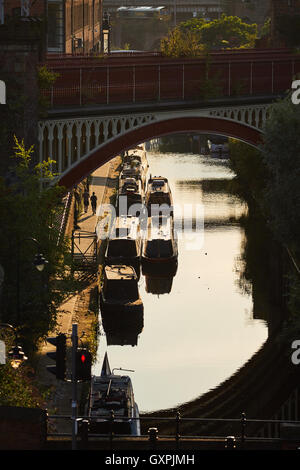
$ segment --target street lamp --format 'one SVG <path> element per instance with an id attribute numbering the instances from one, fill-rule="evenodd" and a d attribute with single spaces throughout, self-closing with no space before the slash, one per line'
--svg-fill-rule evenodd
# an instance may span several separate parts
<path id="1" fill-rule="evenodd" d="M 10 359 L 11 365 L 14 369 L 17 369 L 22 363 L 28 359 L 25 355 L 24 351 L 23 351 L 21 346 L 13 346 L 12 350 L 10 351 L 9 351 L 8 355 Z"/>
<path id="2" fill-rule="evenodd" d="M 14 369 L 16 369 L 24 362 L 28 359 L 25 355 L 25 354 L 20 345 L 13 345 L 11 350 L 10 350 L 8 354 L 8 358 L 10 359 L 11 365 Z M 17 343 L 17 334 L 15 328 L 11 325 L 7 323 L 0 323 L 0 329 L 5 328 L 9 329 L 13 332 L 14 336 L 15 343 Z M 5 359 L 3 363 L 5 364 Z M 5 353 L 5 349 L 4 347 L 4 351 Z"/>
<path id="3" fill-rule="evenodd" d="M 104 14 L 102 28 L 102 52 L 105 54 L 109 54 L 110 52 L 110 31 L 111 29 L 109 20 L 109 16 L 106 11 Z"/>

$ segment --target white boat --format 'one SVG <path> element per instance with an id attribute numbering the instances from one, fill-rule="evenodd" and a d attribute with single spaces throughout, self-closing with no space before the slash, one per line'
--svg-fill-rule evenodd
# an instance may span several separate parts
<path id="1" fill-rule="evenodd" d="M 211 155 L 216 156 L 228 156 L 229 151 L 229 147 L 227 142 L 221 143 L 214 143 L 209 140 L 208 141 L 208 147 L 211 154 Z"/>
<path id="2" fill-rule="evenodd" d="M 142 254 L 142 269 L 144 275 L 152 275 L 158 272 L 165 275 L 167 273 L 174 276 L 177 270 L 178 258 L 178 247 L 177 240 L 174 233 L 174 224 L 173 217 L 167 216 L 153 216 L 148 218 L 148 227 L 143 241 Z"/>
<path id="3" fill-rule="evenodd" d="M 108 434 L 112 431 L 114 434 L 129 435 L 141 435 L 140 426 L 139 409 L 135 402 L 131 378 L 126 375 L 116 375 L 110 368 L 107 353 L 105 355 L 100 376 L 92 376 L 91 385 L 88 407 L 88 413 L 90 424 L 90 432 L 100 434 Z M 112 411 L 113 413 L 113 422 L 112 419 Z"/>

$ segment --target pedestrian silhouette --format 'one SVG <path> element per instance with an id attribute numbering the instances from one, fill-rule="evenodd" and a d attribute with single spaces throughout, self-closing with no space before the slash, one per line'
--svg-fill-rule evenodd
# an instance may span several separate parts
<path id="1" fill-rule="evenodd" d="M 84 193 L 83 192 L 83 197 L 84 205 L 85 213 L 87 213 L 89 205 L 89 193 L 86 189 Z"/>
<path id="2" fill-rule="evenodd" d="M 96 213 L 97 201 L 97 197 L 94 192 L 93 193 L 90 199 L 91 199 L 91 203 L 92 209 L 94 216 Z"/>

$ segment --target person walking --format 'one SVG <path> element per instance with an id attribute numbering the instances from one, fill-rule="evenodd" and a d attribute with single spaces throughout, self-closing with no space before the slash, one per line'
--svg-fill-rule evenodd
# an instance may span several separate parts
<path id="1" fill-rule="evenodd" d="M 85 213 L 87 213 L 89 205 L 89 193 L 86 188 L 83 194 L 83 198 L 84 204 Z"/>
<path id="2" fill-rule="evenodd" d="M 96 197 L 95 192 L 93 192 L 91 197 L 90 200 L 91 198 L 91 203 L 93 214 L 94 215 L 96 214 L 97 202 L 97 195 Z"/>

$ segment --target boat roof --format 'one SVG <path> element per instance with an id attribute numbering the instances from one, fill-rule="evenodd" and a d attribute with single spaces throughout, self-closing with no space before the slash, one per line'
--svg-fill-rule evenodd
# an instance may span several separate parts
<path id="1" fill-rule="evenodd" d="M 107 280 L 136 280 L 137 278 L 136 273 L 133 267 L 132 266 L 120 265 L 106 265 L 104 269 Z"/>
<path id="2" fill-rule="evenodd" d="M 159 192 L 169 192 L 170 190 L 169 186 L 168 185 L 168 179 L 164 177 L 151 177 L 148 182 L 149 186 L 149 190 L 152 192 L 156 191 Z"/>
<path id="3" fill-rule="evenodd" d="M 130 238 L 135 239 L 140 229 L 140 222 L 139 218 L 134 216 L 127 215 L 123 216 L 117 217 L 111 229 L 110 235 L 110 240 L 117 239 L 125 239 Z"/>
<path id="4" fill-rule="evenodd" d="M 172 238 L 173 222 L 171 217 L 162 215 L 158 215 L 156 216 L 152 216 L 148 221 L 148 231 L 147 236 L 148 240 L 163 239 L 168 240 Z"/>

